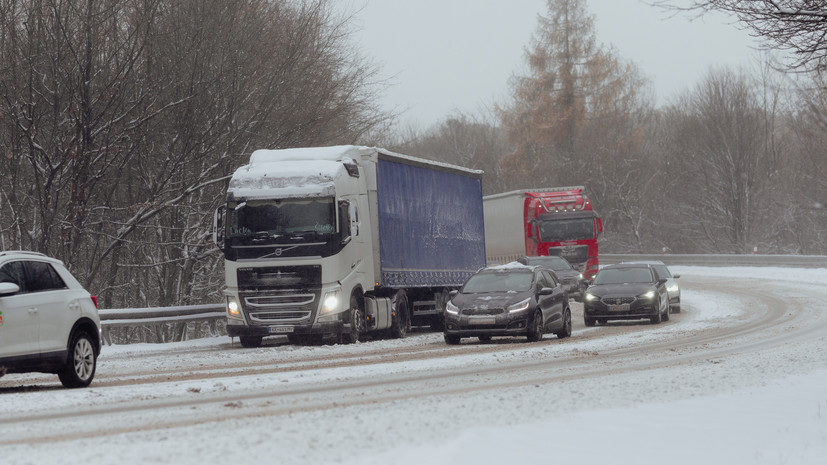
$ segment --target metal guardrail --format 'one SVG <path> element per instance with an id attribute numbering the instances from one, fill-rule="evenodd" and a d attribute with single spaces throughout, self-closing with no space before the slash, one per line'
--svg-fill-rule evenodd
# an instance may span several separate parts
<path id="1" fill-rule="evenodd" d="M 600 254 L 600 265 L 619 263 L 625 261 L 659 260 L 668 265 L 704 266 L 763 266 L 817 268 L 827 268 L 827 256 L 799 255 L 722 254 L 718 255 L 704 254 Z"/>
<path id="2" fill-rule="evenodd" d="M 135 326 L 152 326 L 157 343 L 186 339 L 188 328 L 187 322 L 206 322 L 208 331 L 212 335 L 218 335 L 219 333 L 216 323 L 226 317 L 225 304 L 205 304 L 203 305 L 147 308 L 103 309 L 98 311 L 101 320 L 102 334 L 103 341 L 108 345 L 112 345 L 111 329 L 120 327 Z M 170 337 L 164 327 L 171 323 L 181 323 L 174 333 L 174 337 Z"/>

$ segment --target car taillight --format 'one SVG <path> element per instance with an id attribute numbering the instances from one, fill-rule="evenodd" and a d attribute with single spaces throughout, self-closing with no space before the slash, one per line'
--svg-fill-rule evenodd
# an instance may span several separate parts
<path id="1" fill-rule="evenodd" d="M 98 306 L 97 297 L 93 295 L 90 296 L 94 304 L 96 309 L 97 309 Z"/>

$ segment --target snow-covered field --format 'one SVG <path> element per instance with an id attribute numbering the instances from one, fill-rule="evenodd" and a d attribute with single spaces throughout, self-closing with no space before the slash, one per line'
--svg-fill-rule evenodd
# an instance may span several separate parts
<path id="1" fill-rule="evenodd" d="M 585 328 L 580 320 L 571 339 L 559 340 L 548 334 L 542 343 L 507 342 L 488 346 L 466 341 L 458 348 L 442 347 L 441 334 L 423 333 L 401 340 L 383 340 L 344 346 L 298 347 L 276 344 L 253 350 L 242 349 L 225 337 L 171 344 L 104 347 L 95 384 L 84 390 L 59 390 L 56 378 L 43 375 L 10 375 L 0 379 L 0 460 L 1 464 L 162 463 L 181 465 L 233 462 L 248 464 L 506 464 L 526 461 L 589 464 L 623 463 L 646 464 L 823 464 L 827 449 L 827 269 L 671 267 L 681 276 L 683 311 L 668 323 Z M 757 325 L 775 301 L 752 299 L 754 293 L 766 293 L 790 304 L 783 318 L 752 333 L 738 333 L 740 326 Z M 693 338 L 728 330 L 733 335 L 725 341 L 710 340 L 693 345 Z M 322 386 L 349 386 L 327 396 Z M 384 383 L 379 390 L 365 386 L 366 379 Z M 256 362 L 273 368 L 252 373 Z M 72 414 L 100 408 L 100 415 Z M 83 432 L 96 428 L 102 433 L 91 437 Z M 455 379 L 441 373 L 457 372 Z"/>

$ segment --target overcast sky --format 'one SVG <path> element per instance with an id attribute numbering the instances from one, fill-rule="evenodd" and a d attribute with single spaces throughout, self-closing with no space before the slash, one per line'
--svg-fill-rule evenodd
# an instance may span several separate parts
<path id="1" fill-rule="evenodd" d="M 478 113 L 495 102 L 505 101 L 509 95 L 508 78 L 524 70 L 524 50 L 536 28 L 538 15 L 546 12 L 546 0 L 338 0 L 339 7 L 356 14 L 355 25 L 358 30 L 354 38 L 363 55 L 378 64 L 384 77 L 390 78 L 391 85 L 383 101 L 387 109 L 405 110 L 400 122 L 425 129 L 455 112 Z M 618 55 L 637 64 L 644 75 L 653 82 L 657 104 L 663 104 L 679 93 L 694 87 L 713 66 L 728 65 L 734 68 L 753 66 L 758 54 L 755 50 L 759 43 L 723 14 L 692 20 L 687 16 L 672 16 L 639 0 L 588 0 L 589 11 L 595 16 L 598 42 L 614 46 Z"/>

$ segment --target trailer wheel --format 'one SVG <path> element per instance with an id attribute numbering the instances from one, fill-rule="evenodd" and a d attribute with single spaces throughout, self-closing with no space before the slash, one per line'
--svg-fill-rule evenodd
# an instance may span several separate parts
<path id="1" fill-rule="evenodd" d="M 366 330 L 366 325 L 364 312 L 357 296 L 355 294 L 350 297 L 350 305 L 348 313 L 350 324 L 350 331 L 343 334 L 343 342 L 348 343 L 354 343 L 360 340 L 360 339 Z"/>
<path id="2" fill-rule="evenodd" d="M 393 300 L 393 312 L 394 314 L 390 334 L 392 338 L 404 338 L 409 330 L 411 325 L 410 318 L 410 314 L 408 306 L 408 300 L 405 292 L 400 290 L 395 296 Z"/>

